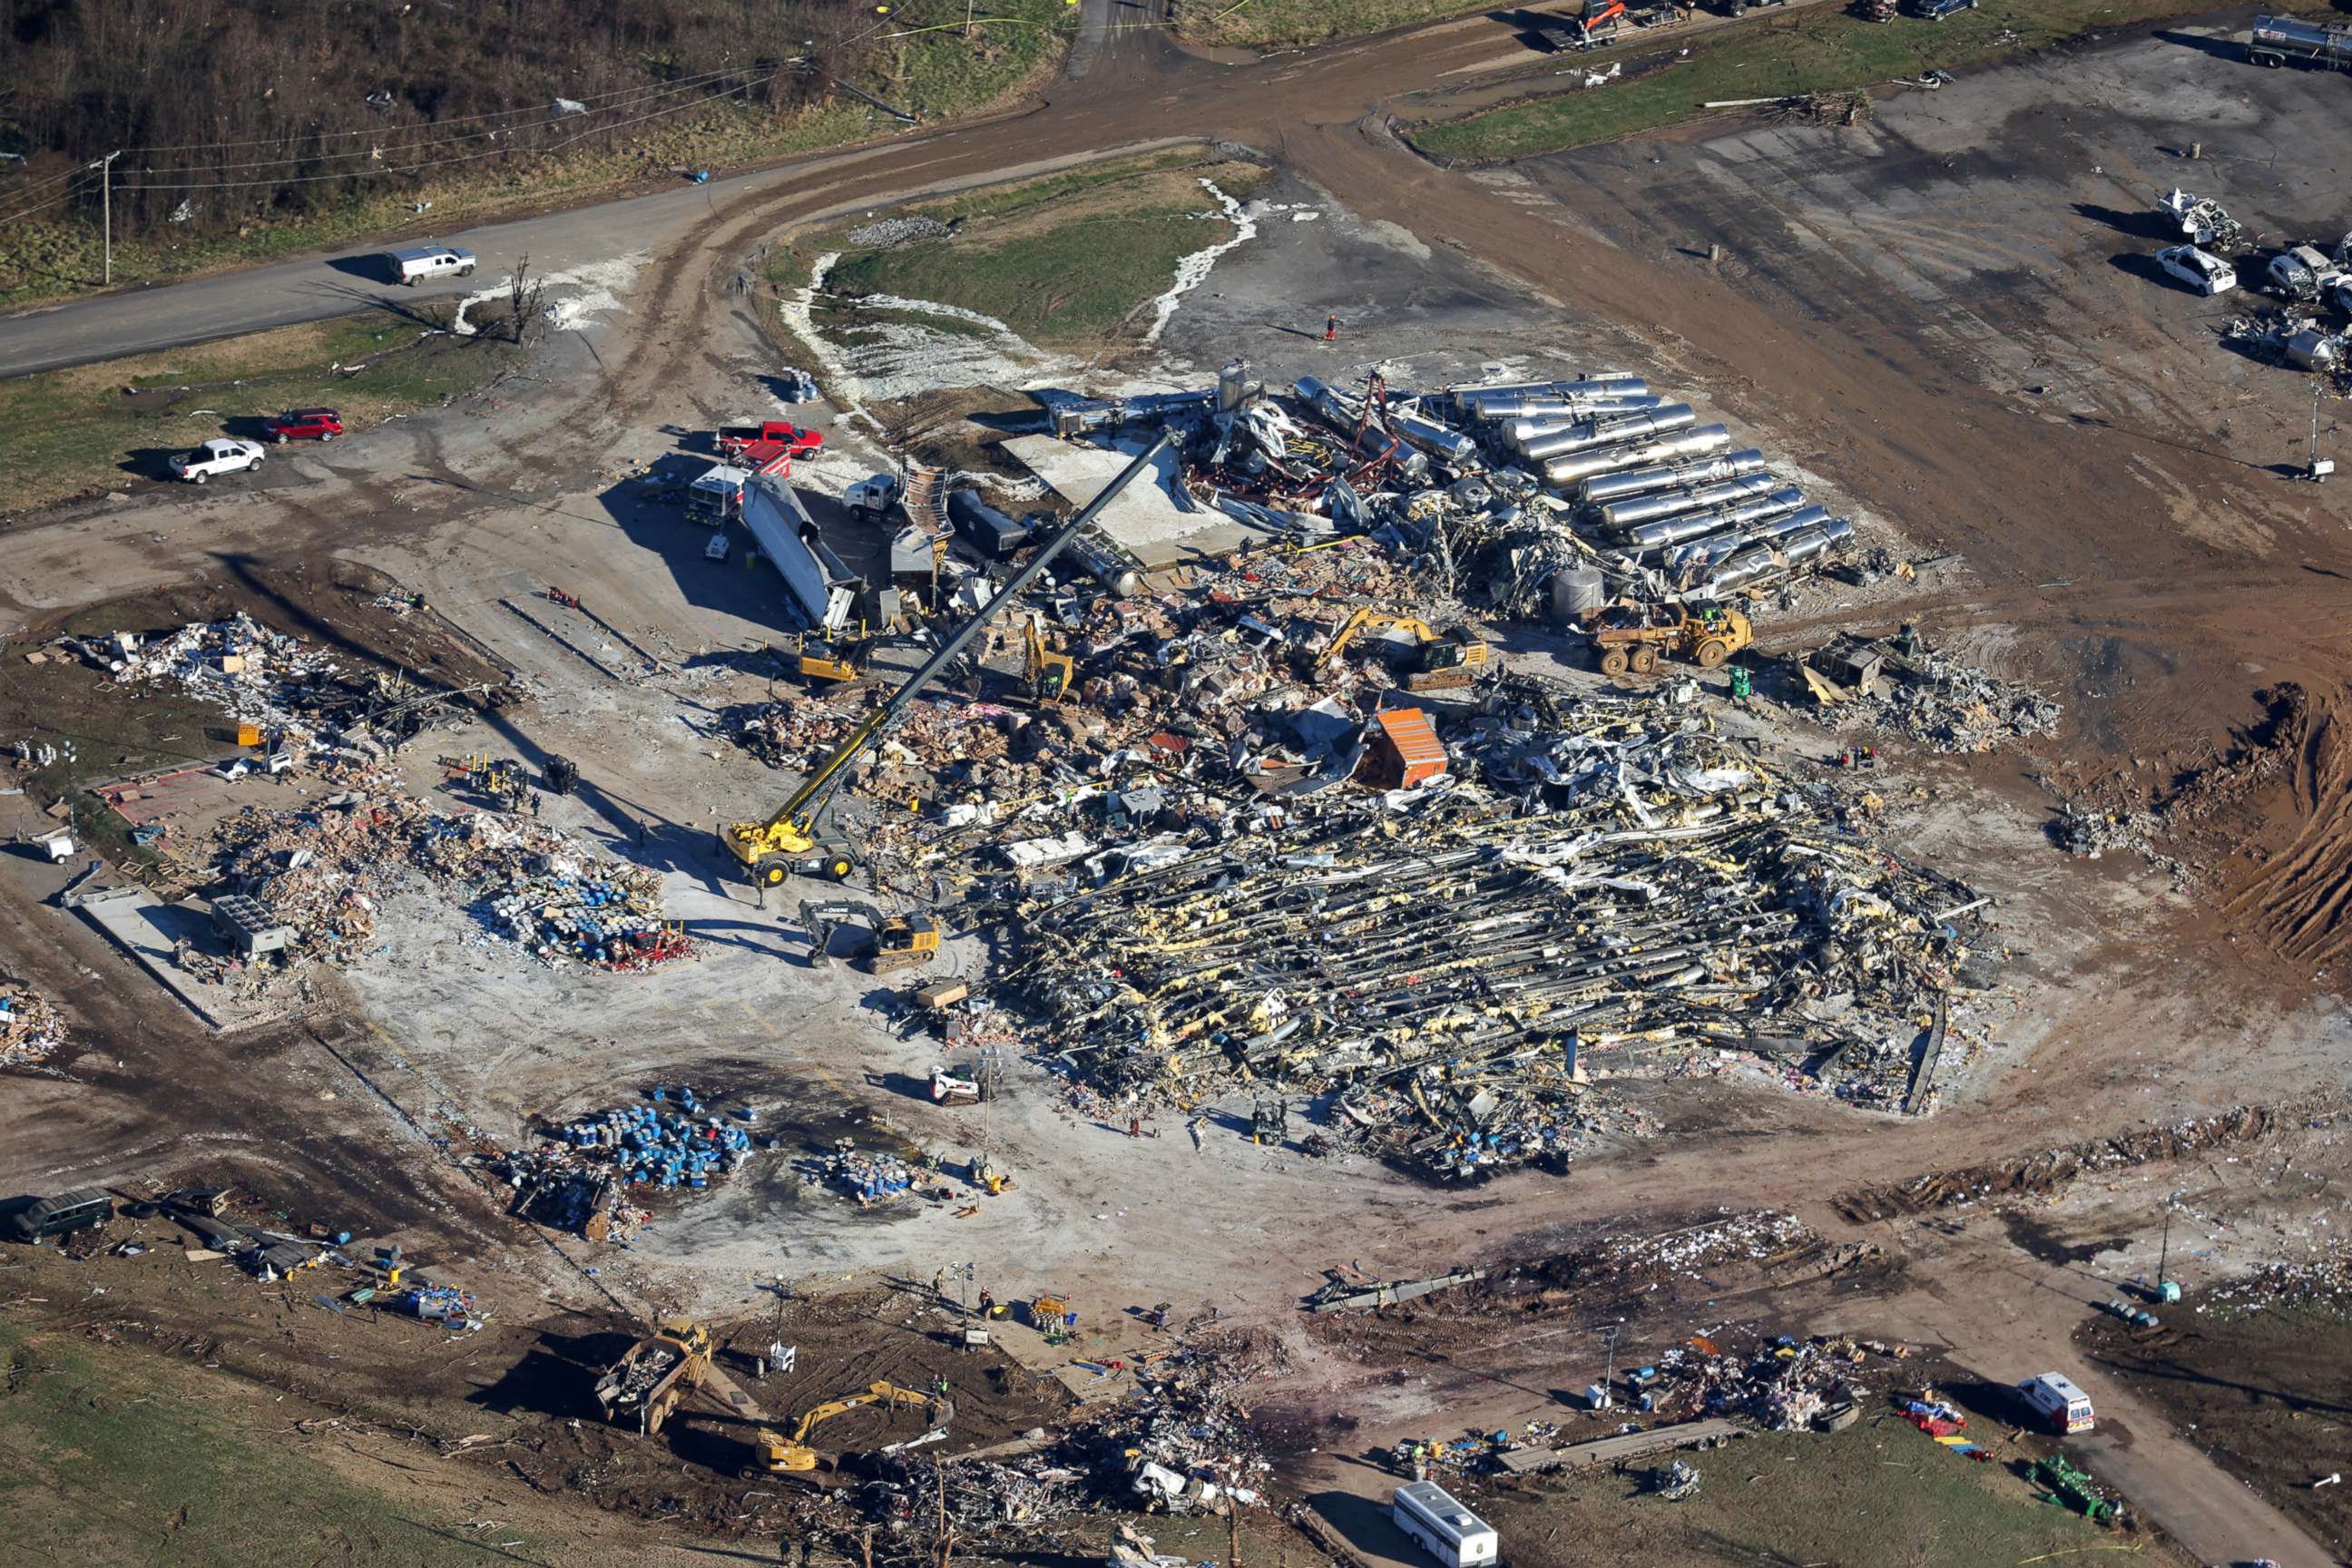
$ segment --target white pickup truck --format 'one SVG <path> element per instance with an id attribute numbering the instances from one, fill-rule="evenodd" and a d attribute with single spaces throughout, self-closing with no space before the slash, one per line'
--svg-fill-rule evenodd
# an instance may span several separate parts
<path id="1" fill-rule="evenodd" d="M 259 467 L 266 458 L 265 448 L 257 443 L 236 438 L 222 437 L 211 439 L 191 451 L 175 455 L 169 459 L 170 469 L 178 479 L 202 486 L 214 475 L 231 473 Z"/>

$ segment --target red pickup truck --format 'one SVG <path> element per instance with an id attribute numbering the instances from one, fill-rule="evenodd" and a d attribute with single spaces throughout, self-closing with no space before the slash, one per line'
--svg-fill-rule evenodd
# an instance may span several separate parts
<path id="1" fill-rule="evenodd" d="M 822 432 L 797 426 L 785 420 L 768 420 L 756 426 L 745 426 L 722 428 L 719 433 L 719 454 L 732 463 L 760 470 L 777 458 L 803 461 L 814 457 L 824 443 Z"/>

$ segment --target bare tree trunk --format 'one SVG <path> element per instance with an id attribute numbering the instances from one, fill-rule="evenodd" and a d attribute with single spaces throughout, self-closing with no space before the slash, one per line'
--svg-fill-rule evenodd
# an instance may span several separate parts
<path id="1" fill-rule="evenodd" d="M 1228 1552 L 1226 1568 L 1242 1568 L 1238 1505 L 1228 1496 L 1225 1510 L 1228 1539 Z"/>

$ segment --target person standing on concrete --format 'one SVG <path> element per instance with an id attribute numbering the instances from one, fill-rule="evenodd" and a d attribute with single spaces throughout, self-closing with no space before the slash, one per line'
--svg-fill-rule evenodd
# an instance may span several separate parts
<path id="1" fill-rule="evenodd" d="M 1129 1131 L 1129 1135 L 1132 1138 L 1140 1138 L 1142 1131 L 1140 1125 L 1139 1116 L 1131 1116 Z"/>

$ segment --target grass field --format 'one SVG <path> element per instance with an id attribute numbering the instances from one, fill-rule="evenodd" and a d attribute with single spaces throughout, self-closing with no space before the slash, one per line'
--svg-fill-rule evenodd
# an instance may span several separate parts
<path id="1" fill-rule="evenodd" d="M 2035 1500 L 2033 1487 L 2001 1466 L 1969 1464 L 1906 1424 L 1866 1420 L 1839 1435 L 1765 1434 L 1718 1450 L 1683 1456 L 1701 1475 L 1699 1492 L 1680 1503 L 1640 1494 L 1642 1462 L 1624 1477 L 1601 1473 L 1530 1483 L 1497 1494 L 1480 1489 L 1464 1500 L 1499 1530 L 1514 1568 L 1618 1568 L 1663 1563 L 1865 1564 L 1874 1568 L 1994 1568 L 2037 1561 L 2063 1564 L 2129 1561 L 2147 1568 L 2174 1568 L 2185 1561 L 2146 1537 L 2092 1525 L 2074 1513 Z"/>
<path id="2" fill-rule="evenodd" d="M 1412 145 L 1432 156 L 1459 163 L 1492 163 L 1558 151 L 1651 131 L 1700 116 L 1707 100 L 1798 95 L 1860 88 L 1919 75 L 1933 67 L 1952 69 L 2059 43 L 2086 33 L 2180 14 L 2182 0 L 1983 0 L 1981 6 L 1935 23 L 1905 16 L 1887 24 L 1868 23 L 1829 6 L 1757 17 L 1704 35 L 1689 45 L 1690 56 L 1638 77 L 1639 61 L 1627 59 L 1628 79 L 1410 130 Z"/>
<path id="3" fill-rule="evenodd" d="M 1461 0 L 1180 0 L 1174 17 L 1174 31 L 1186 41 L 1227 47 L 1272 48 L 1362 36 L 1421 21 L 1490 9 Z"/>
<path id="4" fill-rule="evenodd" d="M 352 431 L 472 389 L 509 362 L 510 346 L 482 336 L 455 338 L 380 314 L 284 329 L 153 355 L 103 363 L 0 382 L 0 428 L 10 433 L 0 447 L 0 517 L 142 477 L 160 478 L 162 457 L 218 434 L 257 438 L 259 417 L 288 407 L 324 405 L 339 408 Z"/>
<path id="5" fill-rule="evenodd" d="M 178 278 L 400 232 L 446 234 L 505 210 L 616 189 L 678 168 L 723 170 L 890 132 L 902 122 L 843 92 L 820 109 L 785 117 L 726 102 L 633 129 L 623 146 L 532 158 L 455 164 L 450 172 L 310 216 L 287 217 L 257 213 L 234 234 L 179 244 L 116 236 L 115 283 Z M 1076 15 L 1059 0 L 991 0 L 989 20 L 968 40 L 956 26 L 922 30 L 883 40 L 854 85 L 929 122 L 971 114 L 1015 94 L 1064 55 Z M 92 222 L 16 225 L 0 242 L 0 310 L 94 289 L 100 274 L 100 235 Z M 429 219 L 412 213 L 417 200 L 431 202 Z"/>
<path id="6" fill-rule="evenodd" d="M 1204 177 L 1239 199 L 1264 176 L 1255 164 L 1212 162 L 1179 153 L 1087 170 L 908 209 L 956 226 L 954 235 L 859 251 L 838 232 L 795 240 L 792 261 L 800 282 L 814 253 L 843 249 L 828 280 L 835 290 L 932 300 L 994 317 L 1031 342 L 1045 345 L 1096 344 L 1132 328 L 1139 307 L 1169 288 L 1180 258 L 1230 237 L 1233 230 L 1199 181 Z"/>
<path id="7" fill-rule="evenodd" d="M 207 1568 L 312 1568 L 319 1563 L 425 1568 L 499 1561 L 541 1561 L 545 1543 L 508 1524 L 487 1535 L 434 1517 L 436 1511 L 345 1482 L 328 1466 L 290 1454 L 282 1435 L 295 1417 L 260 1395 L 217 1380 L 202 1391 L 189 1389 L 190 1373 L 112 1352 L 93 1352 L 0 1323 L 0 1535 L 15 1563 L 160 1563 Z"/>

